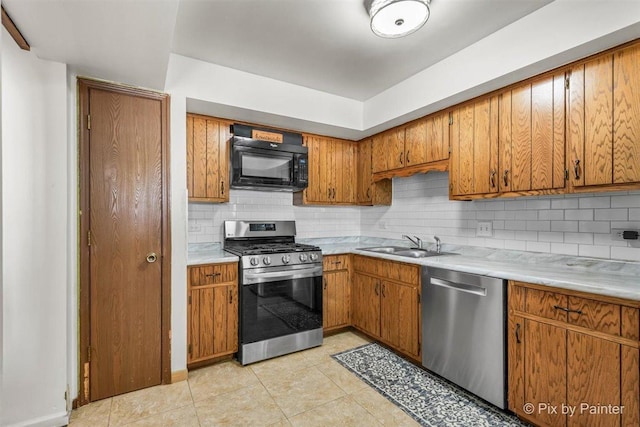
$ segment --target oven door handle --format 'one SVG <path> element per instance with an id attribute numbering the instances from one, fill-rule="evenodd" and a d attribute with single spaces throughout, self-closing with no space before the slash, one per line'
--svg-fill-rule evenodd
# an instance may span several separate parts
<path id="1" fill-rule="evenodd" d="M 322 277 L 323 267 L 320 266 L 310 268 L 297 270 L 290 270 L 274 272 L 252 273 L 245 273 L 243 276 L 243 285 L 288 280 L 292 280 L 313 277 Z"/>

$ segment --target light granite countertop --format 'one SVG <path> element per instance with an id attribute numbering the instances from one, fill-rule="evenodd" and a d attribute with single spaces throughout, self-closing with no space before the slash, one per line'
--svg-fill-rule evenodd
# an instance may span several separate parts
<path id="1" fill-rule="evenodd" d="M 324 255 L 352 253 L 431 267 L 437 267 L 505 279 L 545 285 L 566 289 L 640 301 L 640 263 L 628 262 L 551 254 L 450 245 L 443 243 L 442 251 L 454 254 L 418 259 L 365 251 L 358 248 L 392 245 L 409 247 L 408 241 L 366 237 L 336 237 L 338 238 L 297 239 L 297 242 L 317 245 L 321 248 Z M 222 250 L 220 243 L 189 244 L 188 265 L 231 262 L 238 261 L 238 257 Z M 426 244 L 425 249 L 435 250 L 435 244 Z"/>

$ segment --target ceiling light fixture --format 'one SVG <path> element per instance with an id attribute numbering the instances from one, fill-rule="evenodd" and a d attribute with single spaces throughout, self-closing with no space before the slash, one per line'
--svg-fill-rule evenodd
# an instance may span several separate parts
<path id="1" fill-rule="evenodd" d="M 378 36 L 386 38 L 397 38 L 406 36 L 420 29 L 426 22 L 431 14 L 429 8 L 430 0 L 372 0 L 369 10 L 372 31 Z"/>

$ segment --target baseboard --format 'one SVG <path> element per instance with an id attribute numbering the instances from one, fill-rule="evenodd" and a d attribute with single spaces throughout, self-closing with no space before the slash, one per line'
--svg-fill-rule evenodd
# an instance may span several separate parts
<path id="1" fill-rule="evenodd" d="M 7 427 L 29 426 L 30 427 L 57 427 L 69 425 L 70 413 L 64 412 L 54 414 L 29 420 L 25 420 L 15 424 L 11 424 Z"/>
<path id="2" fill-rule="evenodd" d="M 186 370 L 182 370 L 178 371 L 173 371 L 171 374 L 171 383 L 181 382 L 182 381 L 186 381 L 188 378 L 188 371 Z"/>

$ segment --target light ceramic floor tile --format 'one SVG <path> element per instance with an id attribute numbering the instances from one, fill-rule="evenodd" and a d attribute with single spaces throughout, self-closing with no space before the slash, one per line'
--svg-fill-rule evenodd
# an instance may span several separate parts
<path id="1" fill-rule="evenodd" d="M 235 361 L 227 361 L 203 368 L 190 371 L 188 381 L 194 401 L 202 400 L 233 391 L 249 386 L 260 384 L 259 380 L 251 369 L 244 367 Z"/>
<path id="2" fill-rule="evenodd" d="M 334 360 L 331 360 L 315 366 L 324 374 L 343 390 L 348 394 L 355 392 L 363 388 L 368 387 L 368 385 L 351 372 Z"/>
<path id="3" fill-rule="evenodd" d="M 201 426 L 220 426 L 224 425 L 233 426 L 268 426 L 281 421 L 285 416 L 273 399 L 262 385 L 257 385 L 244 388 L 195 403 L 196 409 Z"/>
<path id="4" fill-rule="evenodd" d="M 194 405 L 190 405 L 181 408 L 168 411 L 128 424 L 127 427 L 198 427 L 200 426 Z"/>
<path id="5" fill-rule="evenodd" d="M 295 353 L 271 359 L 250 365 L 251 370 L 256 374 L 258 378 L 262 381 L 272 377 L 278 377 L 283 374 L 298 371 L 308 368 L 310 365 L 308 361 L 300 351 Z"/>
<path id="6" fill-rule="evenodd" d="M 287 418 L 283 418 L 277 422 L 273 424 L 269 425 L 269 427 L 290 427 L 292 426 L 288 419 Z"/>
<path id="7" fill-rule="evenodd" d="M 292 372 L 284 373 L 277 377 L 270 377 L 263 380 L 263 384 L 287 417 L 309 410 L 345 395 L 344 391 L 323 374 L 315 367 L 311 367 L 306 369 Z"/>
<path id="8" fill-rule="evenodd" d="M 111 410 L 110 421 L 110 426 L 115 426 L 127 424 L 157 414 L 189 405 L 193 403 L 187 381 L 183 381 L 174 384 L 158 386 L 137 391 L 114 397 Z"/>
<path id="9" fill-rule="evenodd" d="M 420 425 L 416 421 L 399 408 L 384 397 L 371 387 L 368 387 L 351 394 L 354 400 L 370 413 L 382 424 L 386 426 L 411 427 Z"/>
<path id="10" fill-rule="evenodd" d="M 290 418 L 291 423 L 294 427 L 299 426 L 304 427 L 345 426 L 361 426 L 365 427 L 382 426 L 379 422 L 350 396 L 347 396 L 333 401 L 321 406 L 294 416 Z"/>
<path id="11" fill-rule="evenodd" d="M 70 418 L 70 425 L 76 427 L 106 427 L 109 423 L 109 418 L 112 402 L 112 398 L 107 398 L 81 407 L 73 411 Z"/>

